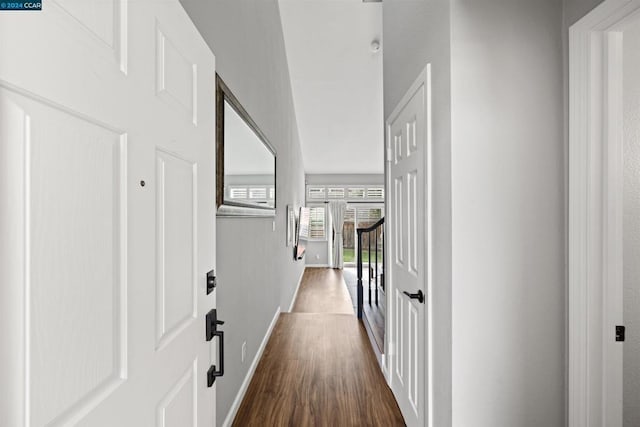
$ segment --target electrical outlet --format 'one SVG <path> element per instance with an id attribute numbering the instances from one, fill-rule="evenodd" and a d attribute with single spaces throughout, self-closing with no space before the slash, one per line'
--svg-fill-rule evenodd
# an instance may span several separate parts
<path id="1" fill-rule="evenodd" d="M 246 342 L 247 341 L 243 342 L 241 350 L 241 359 L 242 363 L 244 363 L 246 356 Z"/>

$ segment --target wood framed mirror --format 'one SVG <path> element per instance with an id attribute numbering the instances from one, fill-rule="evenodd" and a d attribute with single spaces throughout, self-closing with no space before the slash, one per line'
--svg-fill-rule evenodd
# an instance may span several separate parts
<path id="1" fill-rule="evenodd" d="M 276 151 L 252 118 L 220 77 L 216 73 L 216 188 L 217 216 L 275 216 L 276 202 Z"/>

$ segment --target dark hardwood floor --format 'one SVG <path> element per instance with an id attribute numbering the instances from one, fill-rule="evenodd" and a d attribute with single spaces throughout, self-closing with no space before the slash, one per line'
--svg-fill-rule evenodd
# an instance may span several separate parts
<path id="1" fill-rule="evenodd" d="M 268 343 L 234 421 L 235 426 L 405 426 L 402 415 L 377 363 L 376 358 L 365 330 L 353 313 L 349 296 L 345 289 L 340 271 L 328 269 L 307 269 L 292 313 L 281 314 Z M 346 302 L 349 314 L 344 313 Z M 341 284 L 342 292 L 335 286 Z"/>

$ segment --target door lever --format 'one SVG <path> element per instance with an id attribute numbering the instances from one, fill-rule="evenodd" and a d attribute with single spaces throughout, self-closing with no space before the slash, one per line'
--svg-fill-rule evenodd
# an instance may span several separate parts
<path id="1" fill-rule="evenodd" d="M 420 303 L 424 303 L 424 294 L 421 289 L 417 291 L 419 292 L 415 293 L 410 293 L 406 291 L 402 292 L 410 298 L 413 299 L 417 299 Z"/>

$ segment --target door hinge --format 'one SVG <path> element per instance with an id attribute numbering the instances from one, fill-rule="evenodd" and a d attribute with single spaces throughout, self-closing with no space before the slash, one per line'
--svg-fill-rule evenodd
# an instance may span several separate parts
<path id="1" fill-rule="evenodd" d="M 615 328 L 616 333 L 615 336 L 615 341 L 618 342 L 624 342 L 625 340 L 625 333 L 626 329 L 625 326 L 617 325 Z"/>

